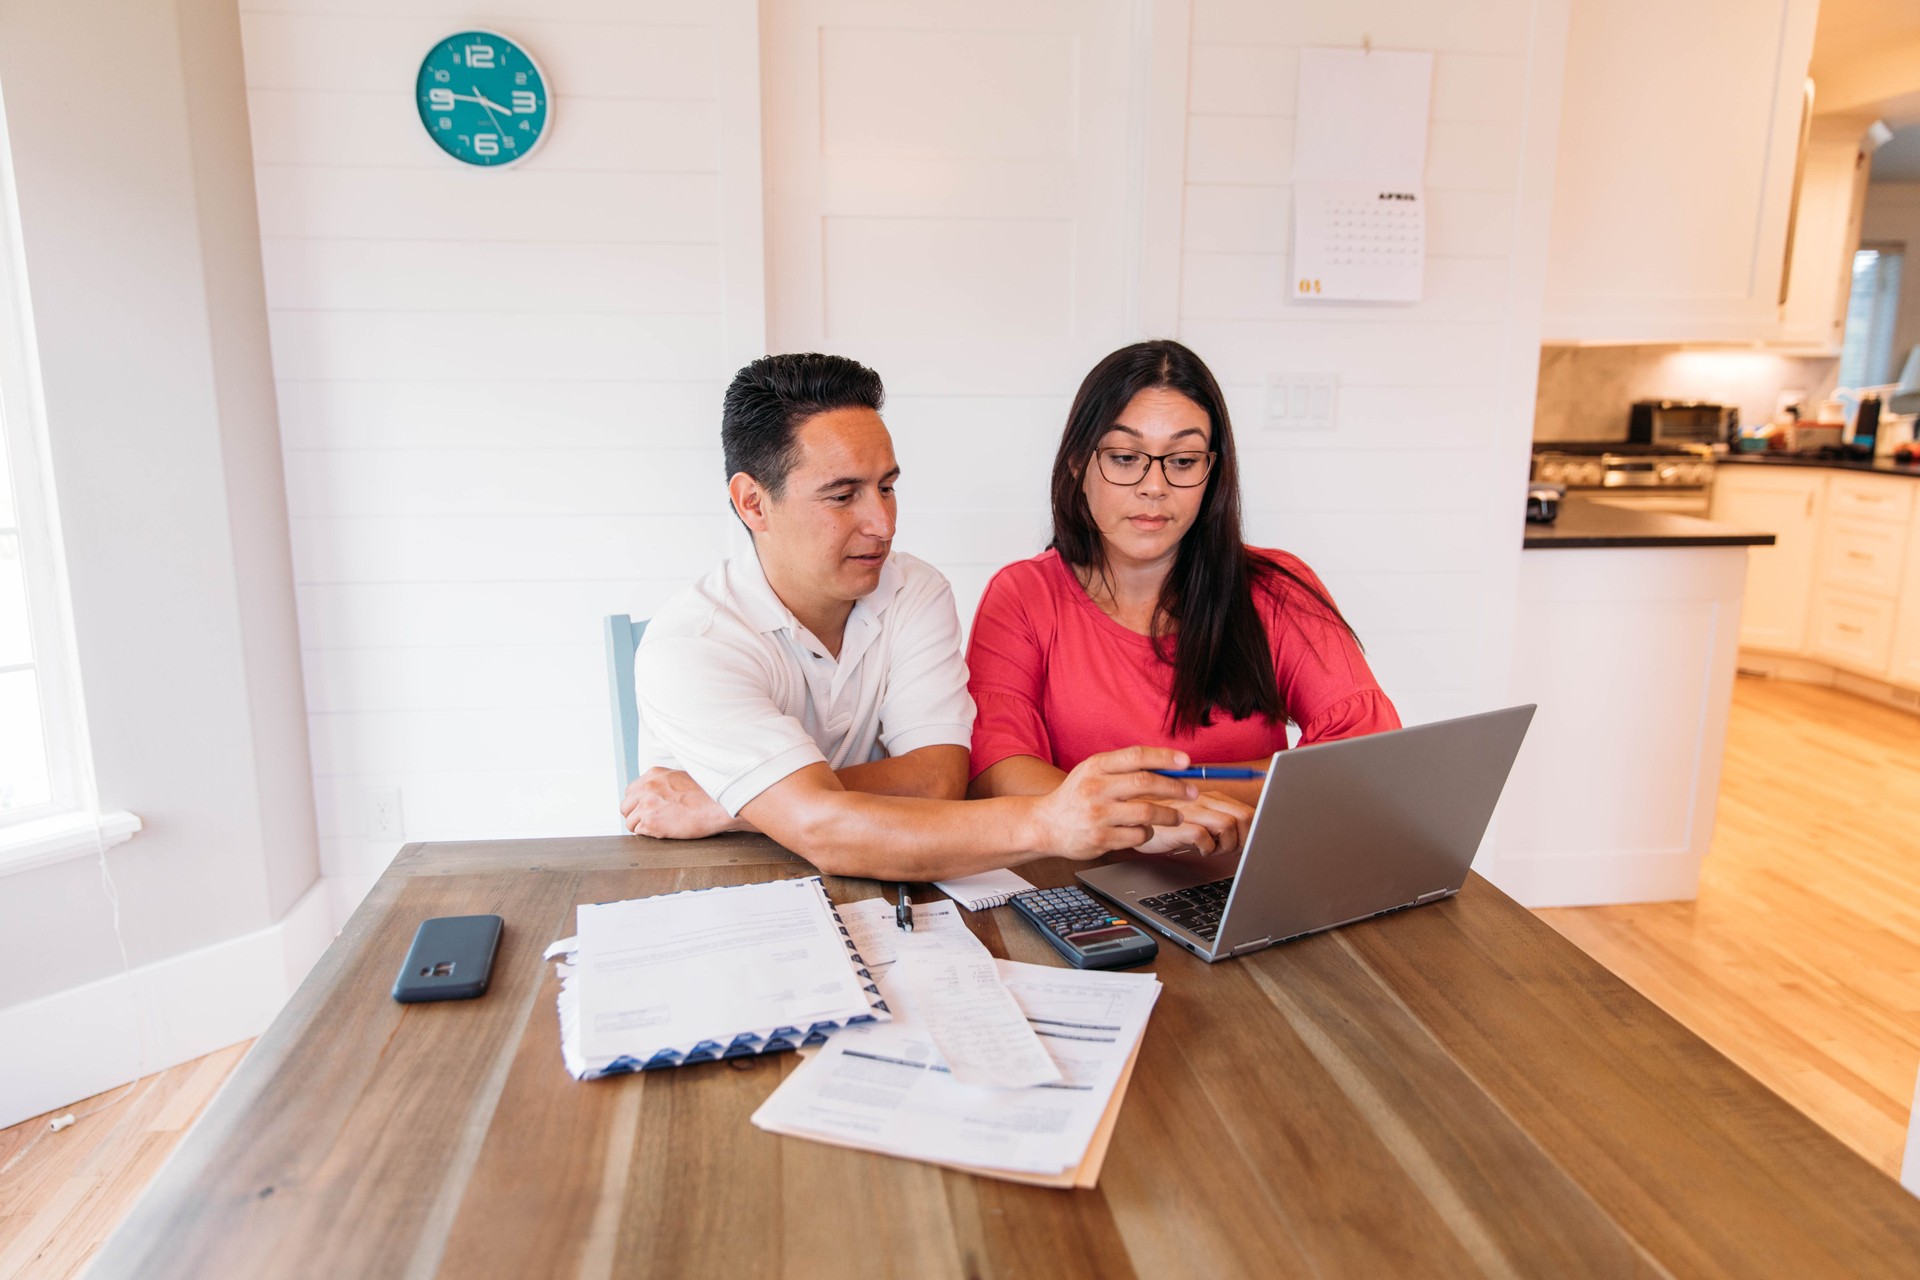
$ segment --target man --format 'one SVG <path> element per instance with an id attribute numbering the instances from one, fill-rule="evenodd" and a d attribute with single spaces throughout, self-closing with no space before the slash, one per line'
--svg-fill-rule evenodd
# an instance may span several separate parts
<path id="1" fill-rule="evenodd" d="M 892 551 L 899 470 L 880 410 L 884 390 L 876 373 L 844 357 L 809 354 L 764 357 L 739 372 L 725 395 L 722 434 L 731 506 L 752 536 L 753 554 L 737 556 L 667 604 L 650 622 L 635 658 L 643 771 L 621 806 L 628 830 L 661 838 L 695 838 L 729 830 L 760 830 L 829 873 L 918 881 L 959 876 L 1047 856 L 1087 859 L 1116 849 L 1230 846 L 1238 837 L 1231 822 L 1197 812 L 1189 822 L 1171 804 L 1195 798 L 1194 786 L 1146 771 L 1187 766 L 1184 753 L 1141 746 L 1088 759 L 1049 794 L 964 801 L 973 712 L 951 590 L 936 569 Z"/>

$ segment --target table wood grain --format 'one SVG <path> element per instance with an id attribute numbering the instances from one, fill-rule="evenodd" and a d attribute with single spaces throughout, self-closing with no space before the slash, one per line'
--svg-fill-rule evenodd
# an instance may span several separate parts
<path id="1" fill-rule="evenodd" d="M 404 850 L 98 1258 L 91 1277 L 572 1277 L 732 1275 L 827 1276 L 1856 1276 L 1920 1274 L 1920 1202 L 1477 876 L 1455 898 L 1211 966 L 1168 946 L 1153 965 L 1165 987 L 1150 1023 L 1099 1186 L 1075 1192 L 1033 1188 L 760 1132 L 748 1118 L 795 1063 L 781 1054 L 580 1084 L 562 1069 L 547 943 L 572 932 L 575 904 L 809 873 L 810 867 L 765 839 L 743 836 L 679 843 L 630 838 L 419 844 Z M 506 925 L 491 990 L 482 1000 L 400 1006 L 387 993 L 418 922 L 432 915 L 498 913 Z M 1003 910 L 968 915 L 969 926 L 997 956 L 1058 964 L 1041 939 Z M 1068 884 L 1073 866 L 1051 861 L 1022 869 L 1036 884 Z M 875 895 L 875 881 L 828 878 L 836 902 Z"/>

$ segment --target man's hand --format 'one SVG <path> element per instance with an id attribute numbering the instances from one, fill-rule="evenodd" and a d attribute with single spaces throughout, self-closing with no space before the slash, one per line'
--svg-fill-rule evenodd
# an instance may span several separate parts
<path id="1" fill-rule="evenodd" d="M 1176 805 L 1181 821 L 1178 825 L 1156 827 L 1150 839 L 1138 847 L 1138 852 L 1146 854 L 1230 854 L 1238 851 L 1244 844 L 1254 811 L 1250 806 L 1220 792 L 1204 792 L 1194 800 Z"/>
<path id="2" fill-rule="evenodd" d="M 626 828 L 634 834 L 670 839 L 700 838 L 745 827 L 703 791 L 687 772 L 654 767 L 630 783 L 620 806 Z"/>
<path id="3" fill-rule="evenodd" d="M 1188 756 L 1170 749 L 1136 746 L 1088 757 L 1049 794 L 1039 799 L 1036 813 L 1040 826 L 1040 845 L 1049 854 L 1085 861 L 1115 850 L 1133 848 L 1152 838 L 1156 827 L 1179 828 L 1184 820 L 1173 804 L 1194 802 L 1199 792 L 1191 783 L 1154 774 L 1149 770 L 1187 768 Z"/>

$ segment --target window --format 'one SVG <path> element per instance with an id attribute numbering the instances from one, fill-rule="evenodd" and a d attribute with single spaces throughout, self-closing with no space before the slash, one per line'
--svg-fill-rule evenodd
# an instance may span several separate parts
<path id="1" fill-rule="evenodd" d="M 38 409 L 12 187 L 4 155 L 0 155 L 0 830 L 77 807 L 69 739 L 67 686 L 62 668 L 65 648 L 58 602 L 52 532 L 35 431 Z"/>
<path id="2" fill-rule="evenodd" d="M 5 115 L 0 113 L 0 875 L 117 845 L 141 828 L 133 814 L 98 812 L 75 676 L 40 393 L 11 164 L 5 143 Z"/>
<path id="3" fill-rule="evenodd" d="M 43 814 L 54 807 L 54 798 L 42 695 L 42 674 L 37 663 L 23 541 L 5 434 L 0 431 L 0 824 Z M 0 396 L 0 412 L 4 412 L 4 396 Z"/>
<path id="4" fill-rule="evenodd" d="M 1865 244 L 1855 253 L 1838 382 L 1841 387 L 1851 388 L 1880 385 L 1891 381 L 1899 371 L 1893 367 L 1893 343 L 1905 245 L 1891 244 Z"/>

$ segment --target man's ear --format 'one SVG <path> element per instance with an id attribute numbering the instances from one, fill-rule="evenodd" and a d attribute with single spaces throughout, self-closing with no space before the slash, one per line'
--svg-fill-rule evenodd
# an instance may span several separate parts
<path id="1" fill-rule="evenodd" d="M 767 531 L 770 496 L 757 480 L 745 472 L 737 472 L 729 480 L 728 489 L 731 502 L 738 516 L 750 531 L 756 533 Z"/>

